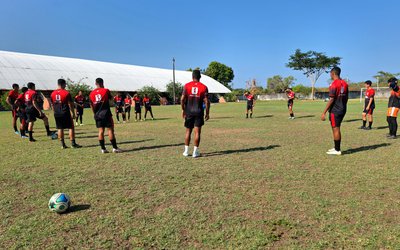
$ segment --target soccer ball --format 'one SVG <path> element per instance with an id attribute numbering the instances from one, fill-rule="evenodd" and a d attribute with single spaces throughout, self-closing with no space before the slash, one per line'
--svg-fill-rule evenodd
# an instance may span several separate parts
<path id="1" fill-rule="evenodd" d="M 53 132 L 52 136 L 51 134 L 51 139 L 54 140 L 58 139 L 58 133 L 57 132 Z"/>
<path id="2" fill-rule="evenodd" d="M 55 193 L 50 199 L 48 205 L 49 209 L 57 213 L 62 213 L 66 211 L 67 211 L 71 204 L 71 201 L 68 195 L 64 193 Z"/>

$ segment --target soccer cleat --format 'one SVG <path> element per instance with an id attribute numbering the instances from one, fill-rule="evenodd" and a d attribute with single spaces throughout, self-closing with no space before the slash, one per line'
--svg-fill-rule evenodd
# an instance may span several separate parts
<path id="1" fill-rule="evenodd" d="M 142 119 L 145 121 L 146 121 L 146 118 Z"/>
<path id="2" fill-rule="evenodd" d="M 81 125 L 80 123 L 80 126 L 84 126 L 83 122 Z"/>
<path id="3" fill-rule="evenodd" d="M 122 149 L 118 148 L 113 148 L 112 152 L 115 153 L 121 153 L 124 151 Z"/>
<path id="4" fill-rule="evenodd" d="M 197 150 L 198 151 L 194 151 L 192 157 L 195 158 L 202 156 L 201 155 L 199 151 Z"/>
<path id="5" fill-rule="evenodd" d="M 135 123 L 136 122 L 139 120 L 135 119 Z"/>
<path id="6" fill-rule="evenodd" d="M 341 155 L 341 151 L 338 151 L 334 150 L 332 151 L 327 151 L 326 154 L 331 155 Z"/>
<path id="7" fill-rule="evenodd" d="M 55 131 L 49 131 L 48 133 L 47 131 L 47 136 L 51 136 L 51 137 L 56 133 L 58 132 Z"/>
<path id="8" fill-rule="evenodd" d="M 127 121 L 123 121 L 123 124 L 127 123 L 125 122 Z"/>
<path id="9" fill-rule="evenodd" d="M 15 131 L 13 132 L 17 135 L 20 135 L 19 131 Z"/>
<path id="10" fill-rule="evenodd" d="M 184 151 L 182 155 L 186 157 L 190 156 L 189 155 L 188 152 L 185 151 L 185 153 Z"/>
<path id="11" fill-rule="evenodd" d="M 101 153 L 104 154 L 108 153 L 110 152 L 106 149 L 101 149 Z"/>
<path id="12" fill-rule="evenodd" d="M 360 129 L 365 129 L 366 127 L 365 126 L 361 126 L 361 127 L 358 128 Z"/>
<path id="13" fill-rule="evenodd" d="M 373 128 L 369 127 L 365 127 L 364 131 L 365 130 L 371 130 Z"/>
<path id="14" fill-rule="evenodd" d="M 296 119 L 294 118 L 296 117 L 291 117 L 292 120 Z"/>
<path id="15" fill-rule="evenodd" d="M 388 138 L 392 136 L 391 134 L 386 134 L 387 139 Z"/>
<path id="16" fill-rule="evenodd" d="M 156 118 L 151 118 L 153 120 Z"/>
<path id="17" fill-rule="evenodd" d="M 34 139 L 29 139 L 29 142 L 36 142 L 36 140 Z"/>
<path id="18" fill-rule="evenodd" d="M 68 148 L 64 143 L 61 147 L 61 149 L 67 149 Z"/>
<path id="19" fill-rule="evenodd" d="M 389 139 L 396 139 L 398 137 L 396 135 L 392 135 L 387 138 Z"/>
<path id="20" fill-rule="evenodd" d="M 72 148 L 82 148 L 82 146 L 78 144 L 74 143 L 76 144 L 72 144 L 71 147 Z"/>
<path id="21" fill-rule="evenodd" d="M 329 149 L 328 152 L 336 151 L 335 148 L 331 148 L 333 149 Z"/>
<path id="22" fill-rule="evenodd" d="M 116 122 L 119 124 L 120 124 L 120 121 Z"/>
<path id="23" fill-rule="evenodd" d="M 75 124 L 77 127 L 79 125 L 77 121 Z"/>
<path id="24" fill-rule="evenodd" d="M 21 138 L 23 139 L 30 138 L 28 136 L 22 135 Z"/>

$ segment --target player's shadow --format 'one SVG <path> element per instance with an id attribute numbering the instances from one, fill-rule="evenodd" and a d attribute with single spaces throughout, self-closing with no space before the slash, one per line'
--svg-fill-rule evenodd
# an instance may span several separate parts
<path id="1" fill-rule="evenodd" d="M 389 126 L 380 126 L 375 128 L 378 130 L 385 129 L 387 129 L 389 128 Z"/>
<path id="2" fill-rule="evenodd" d="M 302 116 L 298 116 L 294 118 L 297 119 L 310 118 L 315 117 L 315 115 L 306 115 Z"/>
<path id="3" fill-rule="evenodd" d="M 173 119 L 171 118 L 154 118 L 155 121 L 168 120 Z M 146 118 L 146 122 L 147 120 L 148 119 L 152 119 L 150 118 Z"/>
<path id="4" fill-rule="evenodd" d="M 221 119 L 232 119 L 235 117 L 211 117 L 210 119 L 216 120 Z"/>
<path id="5" fill-rule="evenodd" d="M 343 151 L 341 152 L 344 154 L 350 154 L 357 153 L 359 152 L 372 150 L 391 145 L 390 143 L 380 143 L 382 144 L 377 144 L 373 145 L 358 147 L 359 148 L 354 148 Z"/>
<path id="6" fill-rule="evenodd" d="M 183 143 L 179 143 L 175 144 L 168 144 L 160 145 L 148 146 L 136 148 L 130 149 L 124 149 L 124 153 L 127 152 L 133 152 L 147 150 L 157 149 L 161 148 L 170 147 L 175 147 L 182 146 L 185 144 Z"/>
<path id="7" fill-rule="evenodd" d="M 347 120 L 342 121 L 348 123 L 351 122 L 355 122 L 363 120 L 361 119 L 351 119 Z"/>
<path id="8" fill-rule="evenodd" d="M 203 156 L 206 157 L 218 156 L 230 154 L 244 153 L 249 152 L 261 151 L 270 150 L 281 146 L 279 145 L 268 145 L 270 146 L 262 147 L 258 147 L 242 149 L 233 150 L 215 151 L 217 152 L 204 153 Z"/>
<path id="9" fill-rule="evenodd" d="M 82 136 L 76 136 L 77 139 L 90 138 L 97 138 L 98 136 L 98 134 L 94 135 L 90 135 Z"/>
<path id="10" fill-rule="evenodd" d="M 253 118 L 257 119 L 264 118 L 269 118 L 274 116 L 272 115 L 266 115 L 262 116 L 254 116 Z"/>
<path id="11" fill-rule="evenodd" d="M 155 140 L 153 139 L 146 139 L 144 140 L 138 140 L 124 141 L 118 142 L 117 140 L 117 143 L 118 145 L 131 144 L 145 142 Z M 99 147 L 99 144 L 95 144 L 91 145 L 83 146 L 86 148 L 95 147 Z"/>
<path id="12" fill-rule="evenodd" d="M 68 209 L 67 213 L 72 213 L 81 211 L 85 210 L 90 209 L 91 205 L 87 204 L 81 204 L 77 205 L 73 205 Z"/>

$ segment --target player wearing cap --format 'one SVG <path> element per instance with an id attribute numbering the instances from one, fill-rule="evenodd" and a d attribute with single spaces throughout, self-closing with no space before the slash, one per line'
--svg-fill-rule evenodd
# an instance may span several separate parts
<path id="1" fill-rule="evenodd" d="M 26 135 L 27 128 L 27 124 L 26 119 L 27 121 L 26 113 L 26 109 L 25 111 L 26 106 L 25 104 L 24 95 L 28 89 L 27 87 L 22 87 L 21 89 L 22 93 L 18 95 L 18 97 L 15 102 L 14 104 L 15 104 L 17 110 L 17 114 L 20 119 L 20 132 L 21 138 L 28 138 Z"/>
<path id="2" fill-rule="evenodd" d="M 151 101 L 147 94 L 145 94 L 143 100 L 143 104 L 145 108 L 144 120 L 146 120 L 147 116 L 148 111 L 149 112 L 151 116 L 152 120 L 154 120 L 154 117 L 152 112 Z"/>
<path id="3" fill-rule="evenodd" d="M 12 112 L 12 124 L 15 134 L 19 135 L 19 133 L 17 127 L 17 118 L 18 120 L 17 112 L 15 104 L 16 99 L 18 98 L 19 92 L 19 85 L 15 83 L 12 86 L 13 89 L 9 91 L 9 92 L 6 99 L 6 103 L 11 106 Z"/>
<path id="4" fill-rule="evenodd" d="M 119 115 L 121 112 L 123 120 L 124 124 L 126 119 L 126 117 L 125 119 L 124 104 L 124 98 L 122 97 L 120 92 L 119 91 L 115 97 L 114 96 L 114 101 L 115 111 L 118 123 L 120 123 Z"/>
<path id="5" fill-rule="evenodd" d="M 293 111 L 293 107 L 295 96 L 295 92 L 290 88 L 289 88 L 285 90 L 287 98 L 288 98 L 288 102 L 287 106 L 288 104 L 289 115 L 290 115 L 289 119 L 295 119 Z"/>
<path id="6" fill-rule="evenodd" d="M 190 154 L 188 152 L 191 138 L 191 134 L 194 128 L 195 137 L 194 142 L 194 148 L 193 152 L 192 157 L 195 158 L 200 156 L 199 148 L 201 133 L 201 129 L 204 124 L 204 119 L 206 122 L 209 118 L 209 111 L 210 107 L 208 99 L 208 89 L 205 85 L 200 82 L 201 74 L 199 70 L 194 70 L 192 73 L 192 77 L 193 81 L 185 84 L 181 98 L 182 116 L 185 120 L 184 126 L 186 127 L 185 142 L 185 149 L 183 153 L 184 156 L 188 156 Z M 203 103 L 207 104 L 205 110 L 206 112 L 204 117 L 204 115 Z"/>
<path id="7" fill-rule="evenodd" d="M 124 152 L 118 148 L 114 132 L 114 122 L 113 120 L 109 102 L 112 98 L 110 91 L 104 87 L 104 82 L 102 78 L 96 78 L 96 88 L 89 94 L 90 104 L 93 112 L 96 125 L 99 131 L 99 141 L 102 153 L 109 153 L 105 146 L 104 137 L 105 128 L 109 129 L 108 130 L 108 135 L 113 148 L 113 153 L 119 153 Z"/>
<path id="8" fill-rule="evenodd" d="M 247 100 L 246 117 L 247 119 L 249 116 L 249 111 L 250 109 L 250 118 L 252 118 L 253 112 L 253 108 L 255 103 L 254 96 L 255 95 L 250 94 L 247 90 L 244 94 L 244 96 Z"/>
<path id="9" fill-rule="evenodd" d="M 69 92 L 65 89 L 66 85 L 66 81 L 63 79 L 58 79 L 58 88 L 51 93 L 51 103 L 53 108 L 55 121 L 56 122 L 56 126 L 58 130 L 58 137 L 61 143 L 62 150 L 67 148 L 64 139 L 64 129 L 69 129 L 69 136 L 71 143 L 71 148 L 80 148 L 82 147 L 75 142 L 75 136 L 74 123 L 73 123 L 75 116 L 74 104 L 71 96 Z"/>
<path id="10" fill-rule="evenodd" d="M 53 132 L 49 130 L 49 125 L 48 118 L 43 112 L 37 101 L 39 97 L 35 89 L 35 84 L 31 82 L 30 81 L 27 85 L 28 89 L 25 93 L 24 97 L 25 97 L 26 112 L 28 125 L 29 141 L 32 142 L 36 141 L 33 137 L 33 132 L 34 122 L 35 122 L 37 118 L 43 120 L 47 132 L 47 136 L 52 136 Z"/>
<path id="11" fill-rule="evenodd" d="M 329 88 L 329 96 L 330 98 L 321 116 L 321 120 L 324 121 L 326 113 L 329 111 L 329 118 L 331 125 L 333 134 L 334 142 L 335 147 L 325 152 L 330 155 L 341 155 L 341 134 L 340 127 L 347 110 L 348 92 L 348 85 L 345 81 L 340 78 L 341 69 L 338 67 L 334 67 L 330 72 L 331 79 L 333 80 Z"/>
<path id="12" fill-rule="evenodd" d="M 80 120 L 80 124 L 81 126 L 84 125 L 82 119 L 83 121 L 83 116 L 84 108 L 85 98 L 83 95 L 82 91 L 79 91 L 77 96 L 75 96 L 74 100 L 76 107 L 76 116 L 75 125 L 79 126 L 78 125 L 78 119 Z"/>
<path id="13" fill-rule="evenodd" d="M 397 133 L 398 124 L 397 123 L 397 116 L 399 111 L 400 105 L 400 90 L 397 84 L 398 84 L 398 80 L 397 79 L 393 77 L 388 80 L 388 84 L 391 89 L 392 89 L 390 95 L 388 105 L 387 116 L 387 120 L 389 127 L 389 131 L 388 138 L 391 139 L 396 139 Z"/>
<path id="14" fill-rule="evenodd" d="M 368 81 L 365 81 L 365 89 L 366 87 L 365 98 L 364 109 L 362 115 L 363 125 L 359 128 L 361 129 L 370 130 L 372 129 L 373 117 L 373 112 L 375 108 L 375 103 L 374 98 L 375 94 L 375 90 L 371 87 L 372 83 L 370 80 L 366 80 Z M 368 127 L 366 127 L 367 119 L 367 115 L 369 122 Z"/>

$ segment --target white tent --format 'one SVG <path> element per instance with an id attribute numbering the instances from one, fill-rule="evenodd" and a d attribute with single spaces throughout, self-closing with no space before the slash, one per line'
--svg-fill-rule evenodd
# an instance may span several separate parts
<path id="1" fill-rule="evenodd" d="M 131 65 L 95 61 L 79 59 L 59 57 L 20 53 L 4 51 L 0 51 L 0 89 L 11 89 L 12 83 L 18 83 L 21 87 L 26 85 L 29 82 L 35 82 L 37 90 L 52 90 L 56 87 L 57 79 L 62 78 L 71 80 L 75 82 L 80 81 L 93 86 L 96 78 L 100 77 L 104 79 L 105 86 L 113 91 L 135 91 L 140 89 L 145 86 L 152 86 L 163 92 L 166 91 L 166 85 L 173 80 L 173 72 L 169 69 L 164 69 Z M 205 84 L 208 88 L 210 93 L 229 93 L 230 90 L 217 81 L 207 76 L 202 75 L 201 82 Z M 184 84 L 191 81 L 191 72 L 183 71 L 175 71 L 175 81 Z"/>

